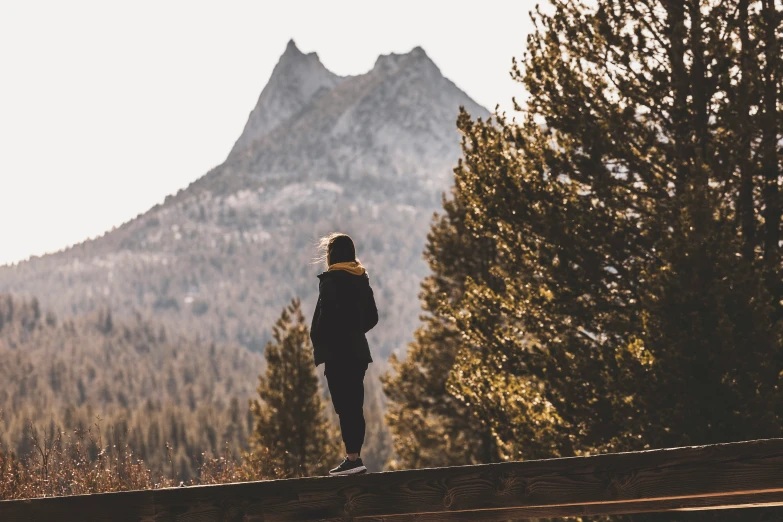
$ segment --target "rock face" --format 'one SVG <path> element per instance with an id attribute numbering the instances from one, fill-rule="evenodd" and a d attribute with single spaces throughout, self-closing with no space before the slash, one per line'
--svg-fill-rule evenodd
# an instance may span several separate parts
<path id="1" fill-rule="evenodd" d="M 294 296 L 301 296 L 306 314 L 312 310 L 317 292 L 317 274 L 324 266 L 313 264 L 316 238 L 335 230 L 353 236 L 360 259 L 367 265 L 379 305 L 380 323 L 369 337 L 377 359 L 384 359 L 393 350 L 404 350 L 417 324 L 419 283 L 428 270 L 421 256 L 432 215 L 451 183 L 451 172 L 460 155 L 456 118 L 460 104 L 474 117 L 485 117 L 489 114 L 444 76 L 421 48 L 379 57 L 372 70 L 360 76 L 340 77 L 325 69 L 315 53 L 302 54 L 290 41 L 226 161 L 156 207 L 100 237 L 52 255 L 0 268 L 0 291 L 37 296 L 45 306 L 61 314 L 85 312 L 109 304 L 116 314 L 150 313 L 174 330 L 181 329 L 219 341 L 235 340 L 254 350 L 262 350 L 281 308 Z"/>

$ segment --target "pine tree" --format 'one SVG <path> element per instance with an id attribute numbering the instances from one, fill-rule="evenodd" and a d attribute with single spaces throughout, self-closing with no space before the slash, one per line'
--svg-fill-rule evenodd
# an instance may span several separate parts
<path id="1" fill-rule="evenodd" d="M 499 116 L 489 122 L 473 122 L 464 112 L 457 123 L 464 135 L 463 158 L 455 172 L 455 188 L 466 210 L 464 225 L 468 234 L 492 239 L 496 252 L 489 274 L 506 283 L 498 287 L 468 274 L 462 296 L 440 307 L 459 335 L 460 346 L 445 387 L 475 416 L 490 421 L 503 458 L 528 458 L 629 450 L 780 436 L 782 423 L 783 317 L 779 244 L 780 217 L 778 136 L 781 124 L 776 99 L 782 70 L 778 44 L 781 17 L 773 2 L 738 2 L 598 0 L 591 3 L 555 1 L 552 14 L 537 13 L 524 60 L 511 71 L 529 92 L 518 123 Z"/>
<path id="2" fill-rule="evenodd" d="M 384 390 L 389 400 L 386 418 L 392 432 L 396 460 L 390 463 L 392 468 L 411 468 L 434 467 L 499 461 L 499 456 L 489 422 L 475 415 L 459 400 L 447 390 L 446 383 L 461 342 L 453 326 L 442 313 L 443 303 L 458 301 L 462 295 L 465 278 L 469 275 L 477 279 L 489 279 L 488 267 L 494 255 L 491 241 L 467 234 L 463 222 L 465 209 L 459 198 L 459 190 L 453 190 L 451 199 L 443 198 L 444 215 L 435 215 L 424 254 L 433 273 L 422 282 L 420 296 L 425 314 L 422 318 L 423 324 L 415 333 L 415 340 L 409 345 L 406 358 L 402 361 L 393 355 L 390 360 L 393 371 L 383 377 Z"/>
<path id="3" fill-rule="evenodd" d="M 289 476 L 323 474 L 332 463 L 328 460 L 338 454 L 335 432 L 324 415 L 324 407 L 315 373 L 308 329 L 298 299 L 294 300 L 283 310 L 273 329 L 273 340 L 268 343 L 265 350 L 267 364 L 266 375 L 259 376 L 258 399 L 251 399 L 250 406 L 256 418 L 253 440 L 254 453 L 262 454 L 267 447 L 272 460 L 278 462 Z"/>

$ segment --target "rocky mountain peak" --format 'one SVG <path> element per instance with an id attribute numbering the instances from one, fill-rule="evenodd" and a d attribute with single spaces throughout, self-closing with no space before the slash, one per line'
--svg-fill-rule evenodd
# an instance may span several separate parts
<path id="1" fill-rule="evenodd" d="M 304 53 L 301 52 L 297 46 L 293 38 L 288 41 L 285 52 L 284 52 L 283 56 L 293 55 L 294 56 L 304 56 Z"/>
<path id="2" fill-rule="evenodd" d="M 401 54 L 393 53 L 378 56 L 373 68 L 373 72 L 383 72 L 394 71 L 404 66 L 420 66 L 431 68 L 435 71 L 440 72 L 435 63 L 431 60 L 422 47 L 417 46 L 409 52 Z"/>
<path id="3" fill-rule="evenodd" d="M 341 78 L 330 71 L 323 65 L 316 52 L 302 53 L 292 38 L 288 43 L 284 52 L 281 56 L 249 117 L 244 130 L 235 144 L 229 156 L 245 152 L 252 144 L 301 111 L 315 96 L 331 89 L 339 83 Z"/>
<path id="4" fill-rule="evenodd" d="M 280 58 L 276 70 L 283 71 L 293 64 L 303 64 L 309 62 L 317 63 L 320 64 L 320 60 L 316 52 L 304 53 L 300 50 L 292 38 L 287 44 L 284 52 Z"/>

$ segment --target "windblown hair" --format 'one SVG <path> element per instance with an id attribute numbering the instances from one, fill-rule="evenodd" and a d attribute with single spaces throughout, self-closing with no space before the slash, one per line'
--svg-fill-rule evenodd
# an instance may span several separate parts
<path id="1" fill-rule="evenodd" d="M 355 245 L 352 239 L 347 234 L 335 232 L 327 236 L 321 237 L 318 241 L 318 250 L 319 254 L 314 261 L 314 263 L 325 263 L 327 270 L 330 265 L 341 262 L 359 261 L 356 257 Z"/>

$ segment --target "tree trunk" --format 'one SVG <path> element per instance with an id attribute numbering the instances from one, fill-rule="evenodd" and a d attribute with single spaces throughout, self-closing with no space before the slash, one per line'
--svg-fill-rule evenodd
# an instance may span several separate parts
<path id="1" fill-rule="evenodd" d="M 751 130 L 749 123 L 749 86 L 751 74 L 750 45 L 748 29 L 748 0 L 740 0 L 738 7 L 739 13 L 739 32 L 741 48 L 741 77 L 738 87 L 737 132 L 740 178 L 739 200 L 737 206 L 742 236 L 742 255 L 747 263 L 752 263 L 755 257 L 756 227 L 753 194 L 754 185 L 753 172 L 750 162 Z"/>
<path id="2" fill-rule="evenodd" d="M 776 69 L 779 63 L 777 37 L 777 30 L 779 23 L 779 15 L 773 0 L 763 0 L 762 16 L 764 27 L 765 57 L 763 99 L 764 111 L 762 121 L 761 154 L 762 160 L 764 211 L 764 262 L 768 284 L 775 305 L 779 307 L 780 295 L 779 266 L 780 262 L 779 245 L 781 212 L 778 185 L 778 160 L 777 156 L 778 126 Z"/>

